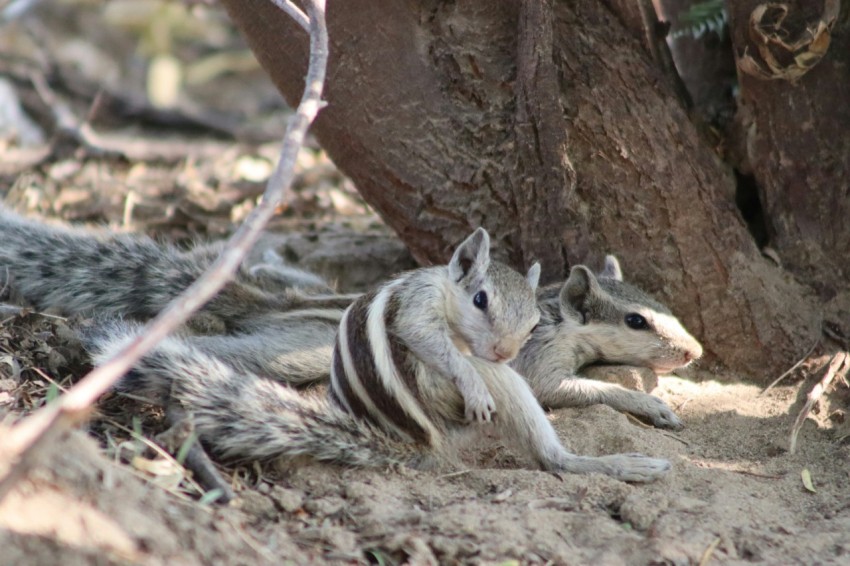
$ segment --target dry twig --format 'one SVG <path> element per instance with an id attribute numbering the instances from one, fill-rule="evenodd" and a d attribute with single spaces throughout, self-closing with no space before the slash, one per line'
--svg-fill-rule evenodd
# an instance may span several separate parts
<path id="1" fill-rule="evenodd" d="M 50 441 L 88 417 L 94 402 L 164 337 L 182 324 L 197 310 L 217 293 L 233 275 L 271 217 L 293 179 L 297 154 L 304 141 L 308 127 L 324 104 L 321 97 L 327 66 L 327 31 L 325 21 L 325 0 L 306 0 L 310 32 L 310 56 L 304 94 L 295 112 L 289 121 L 278 163 L 268 182 L 262 201 L 228 242 L 217 260 L 206 273 L 175 299 L 154 319 L 146 325 L 145 331 L 109 359 L 94 369 L 57 401 L 49 404 L 15 425 L 8 435 L 8 447 L 19 455 L 19 460 L 0 483 L 0 501 L 36 461 L 41 447 L 48 445 Z M 295 8 L 291 5 L 286 13 Z"/>
<path id="2" fill-rule="evenodd" d="M 662 435 L 668 437 L 681 443 L 685 445 L 686 446 L 691 446 L 691 443 L 680 437 L 672 433 L 665 431 L 660 431 Z"/>
<path id="3" fill-rule="evenodd" d="M 712 558 L 714 553 L 721 541 L 721 537 L 716 537 L 706 548 L 701 557 L 699 564 L 699 566 L 706 566 L 710 562 Z"/>
<path id="4" fill-rule="evenodd" d="M 850 367 L 850 355 L 846 352 L 840 352 L 833 357 L 823 378 L 812 390 L 808 395 L 806 402 L 796 419 L 791 431 L 789 447 L 789 454 L 795 454 L 797 438 L 798 434 L 815 403 L 817 402 L 832 382 L 836 375 L 846 375 Z"/>
<path id="5" fill-rule="evenodd" d="M 302 11 L 290 0 L 271 0 L 275 5 L 287 14 L 306 31 L 310 34 L 310 21 Z"/>
<path id="6" fill-rule="evenodd" d="M 790 368 L 778 377 L 761 392 L 760 392 L 759 396 L 763 396 L 771 389 L 779 383 L 780 381 L 793 372 L 806 360 L 810 357 L 820 342 L 820 335 L 818 338 L 806 353 Z"/>
<path id="7" fill-rule="evenodd" d="M 121 157 L 121 153 L 109 150 L 87 120 L 82 121 L 76 117 L 69 106 L 59 99 L 50 87 L 45 76 L 38 72 L 30 72 L 30 79 L 36 91 L 47 106 L 51 109 L 57 129 L 93 155 Z M 56 152 L 57 146 L 55 141 L 51 151 Z M 97 97 L 93 103 L 92 109 L 98 104 Z"/>
<path id="8" fill-rule="evenodd" d="M 23 17 L 27 14 L 39 4 L 42 0 L 13 0 L 0 10 L 0 23 L 8 23 Z"/>

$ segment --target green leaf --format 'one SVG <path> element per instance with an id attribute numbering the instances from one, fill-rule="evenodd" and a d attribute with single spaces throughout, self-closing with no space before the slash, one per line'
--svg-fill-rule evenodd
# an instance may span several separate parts
<path id="1" fill-rule="evenodd" d="M 688 9 L 679 14 L 679 21 L 676 28 L 672 30 L 670 35 L 673 40 L 688 35 L 696 40 L 711 30 L 719 35 L 725 32 L 728 16 L 725 10 L 724 0 L 705 0 L 695 4 Z"/>
<path id="2" fill-rule="evenodd" d="M 58 385 L 54 382 L 50 382 L 47 390 L 45 395 L 46 403 L 50 403 L 57 399 L 59 395 L 59 390 Z"/>
<path id="3" fill-rule="evenodd" d="M 224 495 L 223 489 L 218 488 L 214 488 L 203 495 L 199 500 L 199 504 L 203 506 L 211 504 L 216 501 Z"/>
<path id="4" fill-rule="evenodd" d="M 197 434 L 193 430 L 187 437 L 180 447 L 177 453 L 175 458 L 177 462 L 182 466 L 185 460 L 188 455 L 189 451 L 194 444 L 197 440 Z"/>

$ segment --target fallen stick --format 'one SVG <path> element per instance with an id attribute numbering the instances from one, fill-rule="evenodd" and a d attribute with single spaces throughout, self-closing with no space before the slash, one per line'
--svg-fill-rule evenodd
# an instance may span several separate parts
<path id="1" fill-rule="evenodd" d="M 759 394 L 759 396 L 763 396 L 783 379 L 794 371 L 808 359 L 814 351 L 820 342 L 820 335 L 818 338 L 805 354 L 796 363 L 777 378 L 763 390 Z"/>
<path id="2" fill-rule="evenodd" d="M 846 375 L 850 367 L 850 355 L 846 352 L 840 352 L 834 355 L 823 378 L 809 393 L 805 404 L 796 419 L 791 431 L 789 446 L 789 453 L 794 455 L 796 448 L 798 434 L 815 403 L 817 402 L 838 374 Z"/>
<path id="3" fill-rule="evenodd" d="M 200 278 L 170 303 L 158 316 L 148 323 L 141 334 L 110 358 L 95 368 L 66 393 L 16 424 L 4 439 L 7 449 L 18 455 L 18 460 L 0 483 L 0 502 L 36 462 L 42 448 L 49 445 L 51 441 L 87 419 L 96 400 L 113 385 L 144 355 L 157 345 L 164 337 L 182 324 L 221 289 L 234 274 L 274 213 L 293 177 L 297 154 L 304 141 L 307 130 L 324 103 L 321 99 L 328 59 L 328 42 L 325 18 L 325 0 L 305 0 L 309 16 L 301 14 L 309 23 L 310 55 L 304 93 L 296 110 L 289 120 L 278 163 L 269 180 L 261 202 L 229 240 L 216 261 Z M 287 2 L 287 14 L 296 7 Z"/>

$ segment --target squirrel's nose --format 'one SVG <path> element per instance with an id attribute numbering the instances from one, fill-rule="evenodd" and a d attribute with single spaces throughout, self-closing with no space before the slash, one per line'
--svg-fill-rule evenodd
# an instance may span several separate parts
<path id="1" fill-rule="evenodd" d="M 515 349 L 508 345 L 500 343 L 493 347 L 493 352 L 496 359 L 500 362 L 504 362 L 513 358 L 516 354 Z"/>

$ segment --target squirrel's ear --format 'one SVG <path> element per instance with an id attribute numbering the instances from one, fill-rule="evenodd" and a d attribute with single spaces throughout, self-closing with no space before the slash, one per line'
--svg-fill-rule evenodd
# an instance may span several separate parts
<path id="1" fill-rule="evenodd" d="M 611 255 L 606 255 L 603 269 L 598 276 L 613 279 L 619 281 L 623 281 L 623 277 L 619 262 L 615 256 Z"/>
<path id="2" fill-rule="evenodd" d="M 541 272 L 541 267 L 539 262 L 535 262 L 529 269 L 526 277 L 527 281 L 533 290 L 536 290 L 538 286 Z"/>
<path id="3" fill-rule="evenodd" d="M 573 310 L 584 317 L 590 309 L 590 306 L 594 300 L 601 292 L 596 278 L 588 268 L 582 265 L 577 265 L 572 268 L 569 277 L 562 287 L 560 294 L 560 301 L 562 308 Z"/>
<path id="4" fill-rule="evenodd" d="M 478 227 L 475 232 L 460 244 L 455 251 L 448 265 L 450 277 L 456 282 L 472 274 L 481 276 L 488 269 L 490 261 L 490 239 L 486 230 Z"/>

